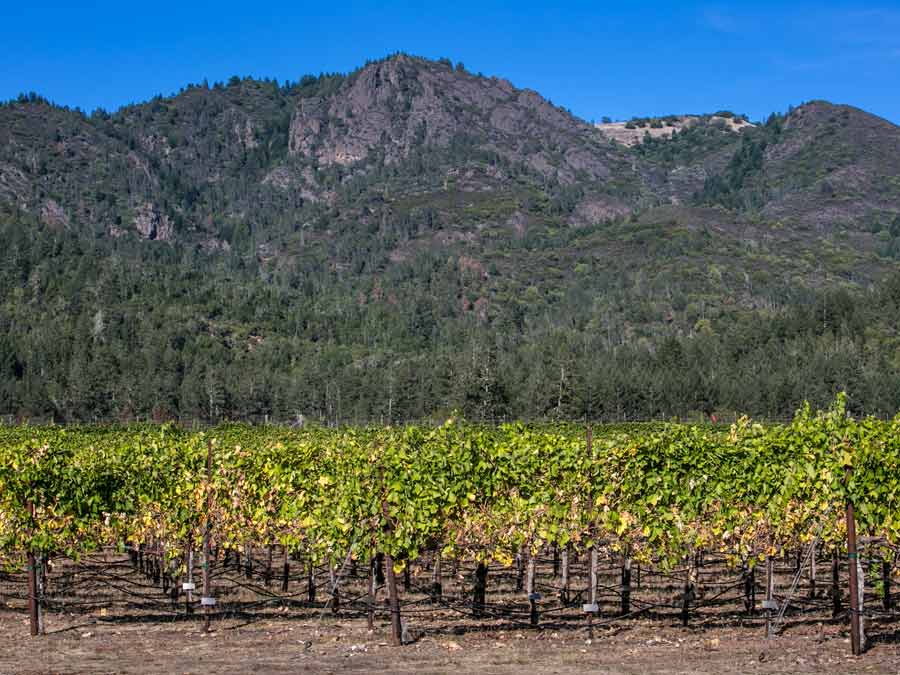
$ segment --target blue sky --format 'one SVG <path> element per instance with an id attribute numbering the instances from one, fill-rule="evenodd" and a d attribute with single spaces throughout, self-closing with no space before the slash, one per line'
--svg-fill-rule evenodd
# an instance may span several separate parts
<path id="1" fill-rule="evenodd" d="M 530 2 L 351 2 L 170 2 L 162 0 L 136 10 L 121 2 L 4 2 L 0 12 L 0 99 L 34 90 L 59 103 L 91 110 L 100 106 L 112 111 L 121 105 L 173 92 L 190 82 L 225 80 L 233 74 L 296 80 L 305 73 L 344 72 L 398 50 L 435 58 L 443 56 L 463 62 L 469 70 L 509 78 L 516 86 L 533 88 L 586 120 L 729 109 L 758 118 L 815 97 L 856 105 L 900 124 L 900 3 L 677 3 Z"/>

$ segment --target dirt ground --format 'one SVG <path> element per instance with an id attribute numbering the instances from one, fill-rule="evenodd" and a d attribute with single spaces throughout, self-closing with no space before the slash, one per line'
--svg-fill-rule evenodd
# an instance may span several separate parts
<path id="1" fill-rule="evenodd" d="M 215 566 L 211 591 L 220 600 L 210 634 L 204 634 L 196 597 L 190 617 L 185 595 L 166 593 L 150 567 L 137 569 L 127 556 L 105 552 L 74 562 L 53 564 L 46 586 L 45 636 L 29 637 L 24 575 L 0 575 L 0 675 L 44 673 L 484 673 L 893 673 L 900 675 L 900 613 L 881 611 L 876 589 L 870 589 L 866 602 L 872 613 L 867 628 L 871 646 L 861 658 L 851 656 L 846 611 L 832 619 L 832 604 L 822 584 L 797 591 L 778 638 L 766 640 L 763 613 L 747 614 L 740 576 L 710 557 L 697 573 L 697 594 L 687 628 L 679 624 L 683 575 L 636 569 L 630 600 L 633 613 L 621 617 L 620 568 L 614 559 L 600 566 L 600 617 L 589 641 L 581 591 L 589 585 L 585 560 L 571 566 L 573 596 L 567 605 L 560 602 L 551 558 L 541 558 L 536 568 L 545 597 L 539 601 L 540 626 L 532 629 L 514 569 L 491 567 L 487 603 L 480 619 L 472 617 L 472 568 L 447 565 L 442 599 L 437 602 L 423 590 L 432 576 L 426 566 L 415 567 L 401 596 L 409 645 L 390 647 L 384 589 L 377 593 L 374 631 L 367 630 L 368 567 L 344 571 L 338 614 L 328 602 L 329 571 L 292 561 L 287 590 L 267 581 L 265 559 L 254 559 L 253 571 L 222 562 Z M 778 589 L 788 588 L 796 567 L 782 560 L 774 569 Z M 309 597 L 311 580 L 317 581 L 318 597 Z"/>
<path id="2" fill-rule="evenodd" d="M 215 620 L 212 634 L 202 634 L 200 621 L 157 617 L 130 618 L 47 615 L 45 637 L 30 638 L 26 618 L 18 613 L 0 612 L 0 674 L 55 673 L 327 673 L 350 672 L 422 673 L 771 673 L 900 673 L 900 630 L 895 623 L 877 627 L 878 639 L 862 657 L 852 657 L 845 625 L 813 622 L 788 627 L 782 636 L 766 641 L 759 627 L 691 627 L 634 620 L 600 626 L 590 642 L 584 629 L 569 626 L 536 630 L 489 623 L 469 624 L 456 617 L 432 617 L 419 626 L 411 619 L 410 632 L 414 642 L 397 649 L 388 645 L 388 624 L 380 622 L 371 634 L 364 619 L 343 619 L 320 613 L 292 613 L 275 611 L 251 618 Z"/>
<path id="3" fill-rule="evenodd" d="M 660 128 L 654 128 L 648 125 L 644 127 L 627 128 L 627 122 L 596 123 L 595 127 L 601 131 L 608 137 L 627 146 L 633 146 L 642 142 L 646 133 L 655 138 L 670 137 L 674 131 L 678 131 L 698 123 L 699 117 L 687 115 L 680 118 L 674 122 L 674 126 L 665 125 Z M 740 131 L 754 126 L 753 124 L 733 118 L 716 116 L 712 118 L 731 131 Z"/>

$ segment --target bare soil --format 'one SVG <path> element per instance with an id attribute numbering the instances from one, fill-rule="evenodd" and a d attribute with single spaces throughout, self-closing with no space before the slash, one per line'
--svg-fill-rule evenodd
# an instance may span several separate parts
<path id="1" fill-rule="evenodd" d="M 200 619 L 69 616 L 47 615 L 47 635 L 30 639 L 26 618 L 20 613 L 0 613 L 0 673 L 284 673 L 288 672 L 491 673 L 545 672 L 550 673 L 792 673 L 796 672 L 845 673 L 900 673 L 900 631 L 879 633 L 879 640 L 861 657 L 851 656 L 846 626 L 822 622 L 789 626 L 781 636 L 767 641 L 757 626 L 742 628 L 690 627 L 636 620 L 601 626 L 589 642 L 584 629 L 514 629 L 502 624 L 468 623 L 454 616 L 410 623 L 414 642 L 399 648 L 388 646 L 388 625 L 381 621 L 370 634 L 363 619 L 343 619 L 318 612 L 273 611 L 248 619 L 234 618 L 215 621 L 212 634 L 202 634 Z"/>
<path id="2" fill-rule="evenodd" d="M 658 129 L 647 125 L 643 127 L 627 128 L 627 122 L 596 123 L 594 126 L 610 138 L 627 146 L 633 146 L 641 143 L 647 133 L 654 138 L 672 137 L 673 132 L 681 130 L 697 123 L 699 118 L 695 116 L 684 116 L 673 122 L 673 126 L 664 125 Z M 753 127 L 751 123 L 727 117 L 713 116 L 714 120 L 730 131 L 737 132 Z"/>
<path id="3" fill-rule="evenodd" d="M 763 612 L 746 613 L 739 577 L 710 556 L 698 574 L 698 594 L 686 628 L 680 622 L 681 574 L 636 569 L 631 599 L 633 616 L 620 618 L 619 567 L 613 558 L 602 565 L 600 615 L 589 640 L 581 590 L 566 605 L 557 600 L 552 560 L 542 558 L 537 568 L 543 593 L 539 627 L 528 626 L 528 606 L 517 589 L 515 569 L 491 568 L 485 617 L 472 617 L 470 580 L 474 572 L 463 564 L 454 576 L 448 561 L 443 600 L 437 603 L 421 590 L 431 578 L 425 562 L 412 570 L 410 590 L 401 594 L 409 644 L 391 647 L 383 588 L 377 593 L 374 631 L 367 630 L 366 571 L 344 572 L 339 611 L 334 613 L 327 599 L 328 569 L 315 569 L 318 597 L 307 599 L 309 566 L 293 560 L 287 591 L 281 590 L 278 578 L 267 582 L 265 557 L 255 558 L 253 575 L 218 562 L 212 592 L 219 599 L 210 634 L 202 633 L 202 614 L 195 595 L 190 616 L 184 595 L 166 593 L 149 573 L 137 571 L 126 556 L 105 552 L 74 563 L 58 562 L 47 578 L 43 636 L 30 638 L 23 574 L 0 575 L 0 675 L 27 673 L 293 673 L 297 672 L 476 673 L 900 673 L 900 613 L 880 610 L 874 588 L 867 596 L 869 648 L 862 657 L 851 656 L 846 612 L 831 618 L 826 560 L 819 566 L 818 585 L 796 593 L 779 636 L 766 640 Z M 775 567 L 778 590 L 788 588 L 796 567 L 787 558 Z M 572 589 L 586 588 L 584 560 L 572 565 Z"/>

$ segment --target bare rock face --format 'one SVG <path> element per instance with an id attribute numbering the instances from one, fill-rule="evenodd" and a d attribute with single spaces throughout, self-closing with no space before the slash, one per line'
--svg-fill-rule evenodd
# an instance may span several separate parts
<path id="1" fill-rule="evenodd" d="M 277 166 L 266 174 L 262 181 L 263 185 L 270 185 L 279 189 L 285 190 L 295 188 L 299 183 L 294 173 L 284 166 Z"/>
<path id="2" fill-rule="evenodd" d="M 523 162 L 539 172 L 570 183 L 579 171 L 591 179 L 604 179 L 610 175 L 609 146 L 592 127 L 553 105 L 533 91 L 516 90 L 508 81 L 474 76 L 441 64 L 402 55 L 369 65 L 356 73 L 332 96 L 302 99 L 297 106 L 290 125 L 289 151 L 292 155 L 310 158 L 323 165 L 351 165 L 367 159 L 376 147 L 382 153 L 387 164 L 403 160 L 417 144 L 446 147 L 456 138 L 464 136 L 513 160 Z"/>
<path id="3" fill-rule="evenodd" d="M 528 215 L 520 210 L 516 210 L 506 221 L 507 226 L 511 227 L 516 239 L 522 239 L 527 231 L 528 223 Z"/>
<path id="4" fill-rule="evenodd" d="M 593 225 L 620 216 L 627 215 L 631 212 L 631 208 L 620 200 L 610 199 L 584 199 L 576 207 L 574 212 L 570 218 L 570 225 Z"/>
<path id="5" fill-rule="evenodd" d="M 226 241 L 213 237 L 203 239 L 200 243 L 201 248 L 210 252 L 220 251 L 227 252 L 231 250 L 231 245 Z"/>
<path id="6" fill-rule="evenodd" d="M 691 166 L 677 166 L 668 173 L 668 182 L 672 186 L 669 194 L 671 203 L 680 203 L 682 200 L 677 195 L 690 195 L 698 192 L 702 189 L 705 182 L 709 177 L 711 172 L 703 165 L 695 165 Z"/>
<path id="7" fill-rule="evenodd" d="M 765 172 L 779 182 L 792 176 L 791 189 L 771 197 L 761 211 L 766 217 L 790 223 L 799 223 L 810 229 L 824 231 L 854 222 L 864 222 L 874 212 L 896 212 L 897 204 L 893 181 L 887 177 L 900 175 L 900 130 L 895 125 L 850 106 L 837 106 L 816 100 L 798 108 L 787 117 L 780 142 L 767 147 L 765 153 Z"/>
<path id="8" fill-rule="evenodd" d="M 254 127 L 249 119 L 245 119 L 243 124 L 235 122 L 232 129 L 238 143 L 248 150 L 256 148 L 259 144 L 256 138 Z"/>
<path id="9" fill-rule="evenodd" d="M 134 227 L 142 238 L 150 240 L 171 241 L 174 237 L 174 226 L 167 214 L 161 214 L 152 203 L 146 203 L 136 208 L 133 223 Z"/>
<path id="10" fill-rule="evenodd" d="M 47 199 L 41 207 L 40 214 L 42 222 L 51 227 L 56 228 L 65 228 L 69 226 L 70 222 L 69 218 L 64 209 L 53 199 Z"/>
<path id="11" fill-rule="evenodd" d="M 10 164 L 0 163 L 0 196 L 14 202 L 25 203 L 29 194 L 31 189 L 29 180 L 27 179 L 22 170 Z"/>
<path id="12" fill-rule="evenodd" d="M 458 267 L 461 276 L 472 276 L 484 279 L 488 278 L 486 270 L 484 266 L 480 261 L 468 256 L 460 256 L 458 260 Z"/>

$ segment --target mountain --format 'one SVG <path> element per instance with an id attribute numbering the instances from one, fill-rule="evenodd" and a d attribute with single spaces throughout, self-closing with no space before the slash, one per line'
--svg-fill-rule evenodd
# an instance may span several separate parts
<path id="1" fill-rule="evenodd" d="M 813 102 L 794 111 L 785 121 L 780 134 L 763 149 L 763 158 L 736 191 L 745 194 L 749 191 L 763 193 L 761 215 L 765 218 L 825 231 L 841 228 L 848 230 L 868 229 L 891 222 L 900 202 L 900 128 L 861 110 L 846 106 L 836 106 L 821 102 Z"/>
<path id="2" fill-rule="evenodd" d="M 275 83 L 233 79 L 228 85 L 194 86 L 176 96 L 89 119 L 36 98 L 6 106 L 0 119 L 5 141 L 0 176 L 2 194 L 29 210 L 48 212 L 48 221 L 75 222 L 117 235 L 130 231 L 147 238 L 218 234 L 205 220 L 237 218 L 255 228 L 270 225 L 247 207 L 270 201 L 280 216 L 314 204 L 334 205 L 342 201 L 339 187 L 405 178 L 412 192 L 457 182 L 462 191 L 515 190 L 514 178 L 530 185 L 583 186 L 597 206 L 612 213 L 627 212 L 630 200 L 609 195 L 638 184 L 627 154 L 582 122 L 528 90 L 516 90 L 508 81 L 478 77 L 446 64 L 399 55 L 370 65 L 348 76 L 307 77 L 298 84 L 280 88 Z"/>
<path id="3" fill-rule="evenodd" d="M 325 419 L 410 419 L 457 408 L 474 417 L 646 416 L 729 409 L 783 416 L 803 398 L 825 401 L 836 388 L 849 388 L 861 411 L 900 409 L 894 281 L 900 255 L 900 127 L 854 108 L 815 101 L 755 124 L 728 112 L 591 125 L 531 91 L 439 61 L 397 54 L 344 75 L 307 76 L 295 83 L 233 78 L 229 82 L 188 86 L 176 95 L 87 116 L 30 94 L 0 106 L 0 278 L 6 292 L 0 308 L 0 413 L 69 419 L 145 416 L 309 416 Z"/>

